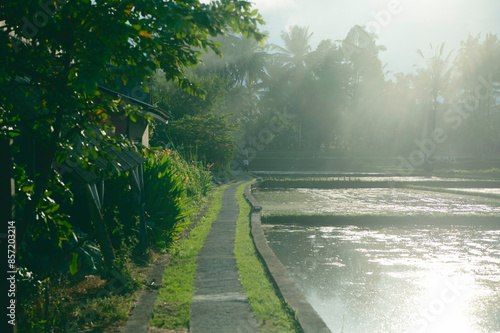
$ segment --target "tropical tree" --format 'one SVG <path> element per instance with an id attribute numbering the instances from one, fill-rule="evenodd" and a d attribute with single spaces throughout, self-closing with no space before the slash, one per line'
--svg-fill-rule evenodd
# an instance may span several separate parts
<path id="1" fill-rule="evenodd" d="M 306 107 L 306 96 L 308 88 L 307 86 L 310 82 L 312 78 L 311 72 L 307 68 L 308 57 L 311 50 L 310 41 L 313 33 L 309 33 L 308 27 L 303 27 L 295 25 L 282 32 L 281 37 L 284 43 L 283 47 L 273 44 L 273 48 L 278 52 L 273 55 L 279 58 L 284 64 L 283 70 L 285 72 L 290 85 L 290 91 L 291 95 L 289 97 L 292 101 L 290 111 L 297 115 L 298 127 L 298 147 L 300 150 L 302 143 L 302 127 L 305 117 Z"/>
<path id="2" fill-rule="evenodd" d="M 380 127 L 379 132 L 384 139 L 381 144 L 385 152 L 389 155 L 404 154 L 415 149 L 415 140 L 420 139 L 423 126 L 423 120 L 416 106 L 416 94 L 414 86 L 414 74 L 394 73 L 392 78 L 386 81 L 384 95 L 385 99 L 380 117 L 382 120 L 379 124 Z"/>
<path id="3" fill-rule="evenodd" d="M 281 38 L 284 43 L 284 47 L 277 45 L 273 45 L 273 48 L 279 52 L 275 56 L 281 57 L 286 64 L 286 69 L 296 72 L 303 71 L 306 66 L 308 55 L 311 50 L 310 41 L 313 34 L 309 32 L 309 28 L 295 25 L 286 30 L 281 33 Z"/>
<path id="4" fill-rule="evenodd" d="M 204 113 L 206 114 L 187 115 L 177 120 L 172 121 L 168 126 L 161 126 L 156 134 L 154 140 L 158 143 L 172 142 L 175 149 L 183 155 L 186 159 L 212 166 L 214 171 L 219 172 L 227 171 L 230 162 L 236 151 L 236 142 L 233 133 L 235 129 L 235 124 L 230 122 L 227 115 L 217 115 L 213 113 Z"/>
<path id="5" fill-rule="evenodd" d="M 276 108 L 281 110 L 286 107 L 289 100 L 289 90 L 290 85 L 288 80 L 286 71 L 284 70 L 285 62 L 278 56 L 271 55 L 266 63 L 264 70 L 264 73 L 261 84 L 262 90 L 262 95 L 261 104 L 268 108 Z"/>
<path id="6" fill-rule="evenodd" d="M 184 69 L 198 65 L 202 51 L 210 49 L 220 55 L 220 46 L 211 38 L 228 30 L 260 40 L 264 37 L 256 27 L 263 21 L 257 11 L 252 11 L 250 2 L 233 0 L 202 3 L 198 0 L 166 1 L 93 1 L 85 0 L 42 2 L 31 0 L 22 2 L 12 1 L 0 3 L 0 52 L 2 56 L 0 68 L 0 138 L 4 141 L 16 136 L 14 144 L 30 135 L 44 148 L 44 158 L 39 160 L 36 173 L 32 175 L 25 173 L 17 177 L 25 182 L 21 187 L 26 193 L 26 203 L 18 213 L 17 238 L 20 245 L 30 232 L 35 236 L 48 229 L 55 243 L 61 244 L 72 228 L 59 217 L 60 225 L 52 223 L 58 208 L 53 188 L 60 185 L 58 175 L 52 168 L 54 160 L 63 164 L 70 151 L 76 152 L 72 139 L 77 135 L 89 135 L 120 149 L 132 144 L 112 135 L 107 120 L 113 112 L 120 110 L 133 115 L 136 110 L 102 94 L 97 86 L 101 82 L 113 88 L 120 82 L 126 85 L 136 82 L 147 90 L 147 81 L 152 72 L 161 69 L 167 80 L 171 80 L 190 93 L 203 95 L 202 91 L 184 75 Z M 74 157 L 82 166 L 89 167 L 92 163 L 91 155 L 104 155 L 103 151 L 91 147 Z M 17 87 L 29 98 L 20 98 L 19 94 L 5 93 Z M 85 131 L 92 127 L 98 130 Z"/>
<path id="7" fill-rule="evenodd" d="M 260 83 L 264 75 L 264 69 L 269 56 L 266 47 L 254 40 L 238 38 L 234 46 L 237 51 L 237 53 L 234 58 L 234 67 L 237 72 L 241 73 L 239 81 L 242 86 L 246 87 L 248 99 L 248 109 L 247 116 L 250 117 L 256 112 L 257 97 Z"/>
<path id="8" fill-rule="evenodd" d="M 469 35 L 466 40 L 461 42 L 461 47 L 455 60 L 455 64 L 459 72 L 460 96 L 459 101 L 467 111 L 472 114 L 471 122 L 477 123 L 477 130 L 471 133 L 471 137 L 478 139 L 479 150 L 484 159 L 494 146 L 500 144 L 496 128 L 499 124 L 497 115 L 500 110 L 499 98 L 500 94 L 500 41 L 495 34 L 487 34 L 483 39 L 481 34 L 474 37 Z"/>
<path id="9" fill-rule="evenodd" d="M 379 116 L 381 114 L 384 101 L 385 88 L 383 67 L 378 54 L 386 48 L 377 44 L 377 35 L 368 32 L 362 26 L 354 26 L 348 33 L 345 39 L 341 41 L 344 65 L 343 70 L 345 77 L 343 90 L 346 96 L 346 107 L 342 119 L 343 136 L 345 141 L 349 142 L 352 148 L 365 152 L 372 151 L 375 147 L 377 134 L 376 130 L 382 120 Z"/>
<path id="10" fill-rule="evenodd" d="M 235 106 L 239 104 L 240 109 L 237 113 L 245 117 L 251 118 L 256 112 L 257 96 L 259 92 L 259 85 L 264 74 L 264 68 L 269 55 L 267 51 L 267 47 L 261 42 L 259 42 L 254 39 L 247 39 L 235 34 L 231 34 L 218 39 L 221 44 L 222 48 L 221 50 L 224 56 L 215 67 L 219 70 L 224 69 L 224 76 L 229 76 L 234 84 L 234 94 L 240 101 L 240 103 L 233 99 L 230 104 Z M 213 63 L 213 56 L 206 56 L 208 64 Z M 209 65 L 205 68 L 213 67 Z M 205 61 L 205 57 L 201 60 Z"/>
<path id="11" fill-rule="evenodd" d="M 426 66 L 417 70 L 416 85 L 417 89 L 420 93 L 420 100 L 427 112 L 428 122 L 426 136 L 430 137 L 433 133 L 435 128 L 437 115 L 441 105 L 445 104 L 449 99 L 446 90 L 450 88 L 450 82 L 453 71 L 452 56 L 453 50 L 445 54 L 445 42 L 433 47 L 431 43 L 431 50 L 434 54 L 430 57 L 426 58 L 421 50 L 417 50 L 417 53 L 425 60 Z"/>
<path id="12" fill-rule="evenodd" d="M 175 84 L 175 82 L 167 81 L 163 73 L 158 71 L 152 78 L 152 87 L 151 91 L 155 102 L 161 109 L 168 110 L 173 115 L 174 119 L 179 119 L 186 115 L 199 115 L 211 113 L 225 113 L 227 110 L 226 98 L 234 89 L 234 83 L 230 78 L 221 76 L 215 73 L 211 73 L 205 72 L 200 75 L 196 74 L 200 71 L 190 69 L 185 71 L 185 76 L 191 81 L 195 83 L 199 89 L 205 91 L 203 96 L 191 94 Z"/>
<path id="13" fill-rule="evenodd" d="M 307 136 L 310 147 L 318 149 L 322 145 L 335 145 L 338 137 L 339 121 L 340 115 L 345 107 L 346 99 L 343 90 L 346 77 L 345 66 L 343 63 L 343 55 L 339 46 L 330 40 L 323 40 L 314 51 L 310 53 L 308 61 L 308 66 L 311 71 L 313 78 L 310 84 L 310 89 L 307 97 L 308 115 L 305 121 L 305 135 Z"/>
<path id="14" fill-rule="evenodd" d="M 386 50 L 386 47 L 382 45 L 377 45 L 377 35 L 367 32 L 365 28 L 360 26 L 354 26 L 348 33 L 343 41 L 341 41 L 342 49 L 346 63 L 349 67 L 351 76 L 349 82 L 351 89 L 350 93 L 353 97 L 361 83 L 372 83 L 379 84 L 381 79 L 383 80 L 383 67 L 379 57 L 379 53 Z"/>

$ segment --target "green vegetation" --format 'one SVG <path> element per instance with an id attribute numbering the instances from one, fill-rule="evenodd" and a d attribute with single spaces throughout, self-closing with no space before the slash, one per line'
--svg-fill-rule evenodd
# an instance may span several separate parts
<path id="1" fill-rule="evenodd" d="M 484 168 L 484 161 L 476 161 L 475 169 L 472 170 L 468 169 L 465 170 L 457 168 L 449 169 L 440 169 L 434 170 L 433 174 L 437 176 L 441 176 L 461 178 L 480 179 L 500 179 L 500 169 L 498 168 L 481 169 L 482 165 Z M 495 162 L 498 163 L 498 161 Z"/>
<path id="2" fill-rule="evenodd" d="M 159 247 L 164 250 L 172 240 L 177 238 L 185 225 L 186 224 L 178 223 L 191 213 L 188 209 L 188 205 L 190 201 L 203 198 L 208 192 L 211 187 L 211 177 L 207 171 L 196 167 L 192 168 L 189 167 L 190 163 L 184 161 L 170 151 L 163 151 L 156 156 L 149 159 L 144 171 L 145 195 L 145 208 L 147 215 L 148 225 L 151 229 L 150 236 L 150 242 L 157 248 Z M 191 191 L 189 198 L 186 183 L 195 183 L 196 188 Z M 194 178 L 195 173 L 198 177 Z"/>
<path id="3" fill-rule="evenodd" d="M 279 225 L 283 225 L 292 226 L 296 225 L 301 226 L 307 225 L 313 227 L 357 225 L 355 226 L 365 227 L 385 225 L 408 225 L 427 225 L 431 224 L 436 225 L 464 225 L 485 224 L 493 226 L 498 226 L 499 216 L 490 214 L 452 215 L 443 214 L 427 215 L 381 215 L 377 214 L 349 215 L 319 214 L 269 214 L 262 217 L 262 223 L 270 226 Z"/>
<path id="4" fill-rule="evenodd" d="M 149 229 L 147 241 L 150 250 L 148 256 L 138 255 L 139 234 L 137 216 L 132 204 L 133 198 L 130 187 L 130 175 L 126 173 L 108 181 L 107 191 L 116 195 L 107 195 L 104 200 L 103 215 L 105 224 L 110 232 L 110 241 L 117 254 L 117 259 L 111 268 L 103 265 L 98 247 L 89 239 L 67 257 L 75 260 L 75 267 L 68 272 L 56 272 L 34 261 L 30 271 L 26 267 L 19 270 L 24 273 L 18 279 L 19 290 L 17 299 L 19 304 L 20 330 L 28 330 L 43 327 L 45 331 L 69 325 L 75 329 L 113 327 L 125 320 L 132 306 L 132 300 L 140 289 L 149 263 L 159 254 L 176 247 L 176 241 L 186 225 L 190 224 L 191 213 L 197 208 L 203 206 L 206 196 L 212 187 L 211 176 L 200 164 L 188 162 L 172 151 L 164 151 L 146 161 L 144 175 L 147 221 Z M 52 266 L 64 270 L 67 258 L 52 261 Z M 43 254 L 43 258 L 48 258 L 44 251 L 54 248 L 49 245 L 44 249 L 37 249 Z M 83 229 L 85 224 L 78 224 Z"/>
<path id="5" fill-rule="evenodd" d="M 225 175 L 233 161 L 250 159 L 250 168 L 286 165 L 289 170 L 342 170 L 407 172 L 404 163 L 416 174 L 432 163 L 437 175 L 500 179 L 497 156 L 500 152 L 499 71 L 500 40 L 493 34 L 466 37 L 454 60 L 441 43 L 428 58 L 420 52 L 426 63 L 413 74 L 386 73 L 379 55 L 385 49 L 366 27 L 354 26 L 341 41 L 323 40 L 313 50 L 308 27 L 292 26 L 282 34 L 282 46 L 267 44 L 259 28 L 264 22 L 250 0 L 203 1 L 197 0 L 155 1 L 25 0 L 0 3 L 0 147 L 4 153 L 0 175 L 5 220 L 16 221 L 16 263 L 20 271 L 18 300 L 20 330 L 57 330 L 74 321 L 79 329 L 93 330 L 92 325 L 105 326 L 123 318 L 130 307 L 129 297 L 141 287 L 132 264 L 147 264 L 154 251 L 165 252 L 174 246 L 190 212 L 212 191 L 212 172 Z M 159 326 L 184 327 L 189 314 L 185 308 L 190 296 L 182 295 L 181 300 L 164 302 L 180 313 L 167 320 L 169 307 L 154 319 Z M 174 257 L 181 277 L 192 274 L 192 259 L 198 230 Z M 122 288 L 104 297 L 92 297 L 115 276 L 120 276 Z M 267 327 L 286 329 L 286 315 L 258 319 Z M 449 153 L 475 158 L 470 161 L 436 162 L 435 156 L 455 157 Z M 172 142 L 177 151 L 148 149 L 147 138 L 164 149 Z M 253 302 L 259 317 L 268 309 L 259 300 Z M 177 291 L 163 289 L 162 298 L 175 297 Z M 99 282 L 86 289 L 90 276 L 98 276 Z M 69 296 L 61 298 L 58 290 L 65 290 Z M 133 90 L 144 98 L 136 99 Z M 304 150 L 310 155 L 298 156 Z"/>
<path id="6" fill-rule="evenodd" d="M 136 248 L 139 255 L 132 258 L 147 264 L 152 249 L 165 251 L 179 232 L 179 227 L 189 210 L 188 200 L 199 199 L 210 191 L 211 175 L 198 160 L 188 161 L 180 169 L 175 160 L 157 160 L 146 147 L 148 128 L 152 129 L 156 118 L 166 123 L 167 113 L 150 105 L 151 75 L 158 73 L 192 95 L 203 97 L 207 93 L 186 74 L 186 70 L 197 66 L 203 51 L 221 55 L 221 47 L 213 38 L 228 31 L 261 41 L 264 36 L 257 28 L 264 21 L 249 1 L 230 0 L 205 3 L 198 0 L 174 1 L 50 1 L 26 0 L 0 3 L 0 146 L 3 153 L 1 178 L 2 219 L 16 221 L 16 267 L 27 274 L 18 276 L 19 290 L 16 296 L 20 331 L 61 331 L 72 317 L 68 312 L 85 313 L 88 307 L 97 306 L 96 315 L 77 320 L 76 332 L 111 321 L 100 317 L 99 311 L 122 318 L 130 304 L 113 296 L 96 298 L 89 292 L 72 302 L 74 289 L 87 282 L 87 277 L 94 274 L 112 282 L 116 274 L 124 281 L 123 288 L 112 293 L 121 299 L 140 287 L 127 269 Z M 143 189 L 141 164 L 148 158 Z M 65 289 L 69 295 L 57 298 L 58 290 Z M 114 302 L 123 303 L 123 307 L 114 307 Z"/>
<path id="7" fill-rule="evenodd" d="M 125 282 L 116 270 L 115 274 L 119 279 L 113 279 L 110 283 L 96 275 L 89 275 L 82 279 L 75 280 L 61 275 L 47 278 L 43 281 L 38 281 L 23 270 L 20 274 L 17 287 L 21 296 L 17 322 L 18 330 L 22 332 L 56 332 L 63 328 L 70 332 L 77 332 L 101 330 L 110 330 L 117 327 L 126 320 L 133 305 L 133 300 L 137 295 L 139 284 L 131 280 Z M 24 293 L 29 293 L 30 298 L 25 298 Z"/>
<path id="8" fill-rule="evenodd" d="M 360 188 L 406 188 L 410 186 L 426 186 L 430 188 L 442 187 L 443 188 L 495 188 L 499 186 L 500 182 L 482 179 L 462 180 L 434 180 L 430 179 L 416 180 L 398 180 L 394 181 L 386 179 L 380 180 L 375 179 L 371 180 L 364 180 L 360 177 L 352 177 L 346 176 L 329 179 L 325 178 L 320 179 L 310 178 L 305 179 L 301 178 L 291 179 L 282 178 L 276 179 L 266 179 L 259 183 L 258 188 L 263 191 L 284 188 L 304 188 L 327 189 Z"/>
<path id="9" fill-rule="evenodd" d="M 107 329 L 110 327 L 115 327 L 124 322 L 128 317 L 129 313 L 133 306 L 133 295 L 112 295 L 112 296 L 100 298 L 95 298 L 91 300 L 84 305 L 76 308 L 74 313 L 72 313 L 72 317 L 74 317 L 74 321 L 70 321 L 70 330 L 85 331 L 86 329 L 90 330 Z"/>
<path id="10" fill-rule="evenodd" d="M 165 271 L 159 296 L 157 298 L 155 307 L 151 321 L 152 326 L 160 327 L 170 329 L 185 328 L 189 328 L 190 310 L 192 298 L 194 275 L 196 267 L 196 256 L 201 247 L 206 236 L 221 207 L 221 199 L 223 191 L 228 186 L 224 186 L 217 189 L 213 195 L 208 212 L 190 232 L 187 238 L 182 240 L 177 244 L 178 250 L 172 254 L 170 262 Z"/>
<path id="11" fill-rule="evenodd" d="M 227 116 L 210 113 L 209 114 L 187 115 L 166 125 L 159 126 L 154 140 L 158 142 L 174 142 L 177 150 L 181 152 L 184 156 L 194 156 L 206 165 L 211 165 L 215 172 L 219 173 L 228 172 L 229 163 L 234 156 L 236 151 L 236 142 L 234 137 L 235 125 L 229 122 Z"/>
<path id="12" fill-rule="evenodd" d="M 236 196 L 239 204 L 240 210 L 236 234 L 235 254 L 241 281 L 245 292 L 248 294 L 249 301 L 255 315 L 259 323 L 261 332 L 301 332 L 301 329 L 292 310 L 277 296 L 274 284 L 270 280 L 269 273 L 258 256 L 251 237 L 249 220 L 251 208 L 243 195 L 246 184 L 243 184 L 237 188 Z"/>
<path id="13" fill-rule="evenodd" d="M 196 267 L 196 256 L 201 247 L 211 225 L 220 210 L 222 193 L 227 186 L 216 189 L 208 213 L 191 231 L 188 237 L 178 243 L 178 250 L 173 254 L 165 272 L 160 293 L 157 299 L 151 322 L 152 326 L 175 330 L 189 327 L 190 309 L 192 298 L 194 275 Z M 242 184 L 238 189 L 236 194 L 240 207 L 236 238 L 235 254 L 242 283 L 245 291 L 248 295 L 251 306 L 263 332 L 301 332 L 300 328 L 291 309 L 277 296 L 274 285 L 270 280 L 264 265 L 257 256 L 250 233 L 250 225 L 249 221 L 250 207 L 243 195 L 246 184 Z"/>
<path id="14" fill-rule="evenodd" d="M 94 2 L 82 0 L 69 3 L 55 2 L 41 5 L 37 0 L 23 2 L 23 10 L 19 10 L 19 3 L 15 1 L 0 4 L 1 40 L 0 93 L 0 142 L 13 138 L 12 151 L 17 153 L 25 141 L 36 140 L 43 157 L 28 165 L 30 153 L 12 154 L 17 171 L 25 171 L 15 177 L 23 180 L 19 193 L 23 193 L 31 199 L 17 211 L 17 239 L 21 242 L 38 236 L 49 237 L 55 245 L 73 237 L 74 226 L 71 220 L 57 212 L 62 203 L 60 187 L 67 189 L 66 182 L 53 167 L 56 162 L 60 165 L 70 161 L 88 171 L 96 171 L 98 164 L 105 170 L 98 178 L 107 178 L 116 168 L 109 149 L 143 151 L 131 138 L 115 135 L 111 118 L 117 115 L 127 115 L 132 123 L 144 117 L 138 107 L 125 102 L 121 97 L 105 94 L 99 87 L 103 85 L 117 91 L 122 88 L 130 90 L 137 88 L 146 96 L 149 91 L 149 78 L 158 70 L 167 78 L 192 94 L 203 96 L 204 92 L 185 75 L 185 69 L 197 66 L 201 54 L 210 50 L 221 56 L 220 45 L 212 38 L 229 30 L 260 41 L 265 36 L 256 29 L 263 21 L 250 2 L 234 0 L 204 4 L 197 0 L 172 2 L 142 2 L 138 3 L 107 1 Z M 110 263 L 114 257 L 102 225 L 98 224 L 99 229 L 95 237 Z M 42 26 L 33 22 L 40 14 L 44 18 Z M 83 145 L 77 140 L 96 143 L 92 145 Z"/>
<path id="15" fill-rule="evenodd" d="M 484 162 L 500 153 L 498 147 L 500 140 L 494 129 L 500 125 L 498 96 L 499 92 L 498 59 L 500 52 L 500 41 L 495 34 L 465 36 L 459 50 L 452 54 L 444 44 L 434 45 L 431 55 L 420 52 L 423 60 L 414 73 L 386 73 L 379 55 L 386 49 L 375 34 L 369 32 L 366 27 L 353 26 L 342 41 L 321 40 L 315 49 L 311 44 L 312 33 L 308 27 L 291 26 L 282 33 L 281 44 L 259 44 L 232 34 L 216 40 L 222 45 L 225 58 L 219 59 L 209 52 L 200 59 L 204 62 L 192 72 L 201 83 L 215 82 L 206 88 L 210 93 L 207 104 L 199 114 L 215 108 L 220 113 L 231 113 L 240 130 L 239 137 L 250 150 L 256 150 L 259 160 L 266 151 L 287 157 L 312 152 L 314 156 L 354 157 L 379 156 L 383 167 L 385 158 L 397 160 L 390 167 L 399 167 L 402 157 L 415 170 L 423 170 L 428 159 L 434 161 L 434 157 L 478 158 Z M 169 91 L 164 101 L 171 101 L 177 113 L 188 114 L 200 109 L 199 102 L 192 101 L 186 106 L 175 91 Z M 356 158 L 344 164 L 344 170 L 369 170 L 370 163 Z M 328 170 L 342 170 L 342 163 L 331 163 L 336 167 Z"/>
<path id="16" fill-rule="evenodd" d="M 408 185 L 405 187 L 412 189 L 437 192 L 455 194 L 461 195 L 476 196 L 483 197 L 487 198 L 500 199 L 500 194 L 496 193 L 488 193 L 469 191 L 456 190 L 447 188 L 436 187 L 428 186 Z"/>

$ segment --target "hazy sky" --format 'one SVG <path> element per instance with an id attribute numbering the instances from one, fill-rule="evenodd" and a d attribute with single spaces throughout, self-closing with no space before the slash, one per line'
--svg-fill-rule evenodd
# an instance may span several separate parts
<path id="1" fill-rule="evenodd" d="M 342 40 L 354 25 L 363 25 L 374 31 L 379 32 L 379 44 L 387 46 L 387 51 L 381 53 L 380 57 L 383 63 L 387 63 L 386 69 L 395 72 L 412 72 L 415 64 L 421 65 L 421 59 L 415 51 L 420 48 L 426 56 L 431 55 L 429 43 L 435 45 L 445 41 L 448 51 L 460 48 L 460 41 L 465 39 L 470 34 L 487 33 L 491 32 L 500 36 L 500 0 L 335 0 L 248 0 L 255 4 L 266 22 L 263 30 L 269 32 L 269 42 L 281 44 L 280 33 L 291 25 L 308 26 L 310 32 L 314 33 L 312 40 L 313 49 L 322 39 Z"/>

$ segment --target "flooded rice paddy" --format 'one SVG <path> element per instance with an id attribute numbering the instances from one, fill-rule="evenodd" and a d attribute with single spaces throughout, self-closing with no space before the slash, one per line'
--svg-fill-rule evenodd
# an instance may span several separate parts
<path id="1" fill-rule="evenodd" d="M 314 214 L 327 213 L 339 215 L 418 215 L 430 222 L 417 225 L 403 223 L 390 226 L 370 225 L 370 216 L 366 216 L 368 227 L 347 225 L 326 227 L 312 226 L 274 226 L 265 229 L 269 244 L 311 304 L 333 332 L 357 333 L 366 332 L 442 332 L 481 333 L 500 332 L 500 217 L 498 226 L 480 226 L 433 224 L 431 217 L 441 216 L 500 215 L 500 200 L 475 196 L 433 192 L 409 189 L 364 188 L 327 190 L 313 189 L 293 189 L 253 192 L 266 214 Z M 496 189 L 483 189 L 489 193 L 498 193 Z"/>
<path id="2" fill-rule="evenodd" d="M 500 332 L 500 230 L 481 229 L 461 226 L 438 229 L 430 225 L 426 227 L 410 228 L 361 228 L 352 226 L 340 227 L 288 227 L 268 229 L 266 233 L 269 244 L 311 304 L 333 332 L 378 332 L 382 333 L 421 332 Z"/>

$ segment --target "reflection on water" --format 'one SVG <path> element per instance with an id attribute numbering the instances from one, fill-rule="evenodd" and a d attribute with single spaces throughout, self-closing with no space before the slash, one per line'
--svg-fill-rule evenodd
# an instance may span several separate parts
<path id="1" fill-rule="evenodd" d="M 372 188 L 363 188 L 359 189 L 293 189 L 273 191 L 254 192 L 255 197 L 262 205 L 264 212 L 283 213 L 304 213 L 311 214 L 328 213 L 344 215 L 373 214 L 433 215 L 440 214 L 464 215 L 475 214 L 500 214 L 500 202 L 496 199 L 446 193 L 430 192 L 410 189 Z"/>
<path id="2" fill-rule="evenodd" d="M 343 227 L 277 227 L 266 231 L 269 244 L 311 304 L 322 317 L 333 332 L 469 332 L 473 333 L 500 332 L 500 230 L 493 230 L 483 227 L 452 226 L 448 227 L 417 227 L 363 228 L 347 226 Z"/>

